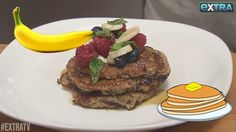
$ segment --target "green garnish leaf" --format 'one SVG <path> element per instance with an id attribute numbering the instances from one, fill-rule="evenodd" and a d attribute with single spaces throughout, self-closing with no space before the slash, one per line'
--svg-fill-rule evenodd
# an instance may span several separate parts
<path id="1" fill-rule="evenodd" d="M 116 19 L 112 21 L 107 21 L 108 24 L 114 25 L 118 25 L 122 24 L 127 23 L 126 19 L 125 21 L 123 17 L 122 18 Z"/>
<path id="2" fill-rule="evenodd" d="M 131 45 L 133 47 L 134 44 L 135 46 L 135 42 L 133 41 L 123 41 L 125 42 L 117 43 L 113 44 L 111 48 L 112 51 L 120 49 L 123 47 L 128 46 L 126 45 Z"/>
<path id="3" fill-rule="evenodd" d="M 97 81 L 98 81 L 100 73 L 101 70 L 104 64 L 104 63 L 101 59 L 95 58 L 96 59 L 92 59 L 89 64 L 89 68 L 91 73 L 91 80 L 94 85 Z"/>
<path id="4" fill-rule="evenodd" d="M 130 44 L 133 49 L 135 48 L 139 48 L 138 47 L 135 42 L 136 41 L 130 41 L 133 43 Z"/>
<path id="5" fill-rule="evenodd" d="M 107 29 L 103 29 L 102 31 L 95 32 L 95 35 L 98 36 L 109 38 L 113 37 L 112 36 L 111 32 Z"/>

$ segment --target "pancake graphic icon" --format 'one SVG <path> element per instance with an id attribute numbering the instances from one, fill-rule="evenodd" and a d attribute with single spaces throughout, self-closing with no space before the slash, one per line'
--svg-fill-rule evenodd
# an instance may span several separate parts
<path id="1" fill-rule="evenodd" d="M 231 105 L 225 101 L 225 97 L 222 92 L 215 88 L 210 86 L 204 85 L 194 82 L 193 82 L 189 84 L 184 84 L 176 86 L 168 90 L 167 93 L 168 98 L 160 104 L 158 105 L 158 109 L 159 113 L 160 113 L 166 117 L 173 119 L 188 121 L 204 121 L 217 119 L 224 116 L 229 113 L 232 109 Z"/>

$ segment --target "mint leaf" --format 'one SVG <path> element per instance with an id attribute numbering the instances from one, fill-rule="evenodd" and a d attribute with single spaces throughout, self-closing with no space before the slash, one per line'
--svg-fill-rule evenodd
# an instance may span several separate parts
<path id="1" fill-rule="evenodd" d="M 91 80 L 94 85 L 97 81 L 98 81 L 100 73 L 101 70 L 104 64 L 104 63 L 101 59 L 95 58 L 96 59 L 92 59 L 89 64 L 89 67 L 91 76 Z"/>
<path id="2" fill-rule="evenodd" d="M 138 48 L 135 42 L 136 41 L 130 41 L 133 43 L 130 44 L 133 49 L 136 48 Z"/>
<path id="3" fill-rule="evenodd" d="M 98 36 L 104 37 L 111 38 L 112 36 L 111 32 L 107 29 L 102 29 L 104 30 L 95 32 L 95 35 Z"/>
<path id="4" fill-rule="evenodd" d="M 113 44 L 111 48 L 112 51 L 120 49 L 123 47 L 128 46 L 126 45 L 131 45 L 133 48 L 133 45 L 135 45 L 134 41 L 124 41 L 124 42 Z"/>
<path id="5" fill-rule="evenodd" d="M 127 21 L 125 21 L 123 17 L 112 21 L 107 21 L 107 23 L 113 25 L 117 25 L 127 23 Z"/>
<path id="6" fill-rule="evenodd" d="M 111 48 L 112 51 L 117 50 L 123 47 L 123 43 L 115 43 L 117 44 L 113 44 Z"/>

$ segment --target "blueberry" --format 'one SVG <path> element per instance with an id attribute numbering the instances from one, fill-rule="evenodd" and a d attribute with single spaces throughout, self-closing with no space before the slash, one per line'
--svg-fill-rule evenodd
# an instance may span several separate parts
<path id="1" fill-rule="evenodd" d="M 136 62 L 134 61 L 138 60 L 140 53 L 140 49 L 138 48 L 134 48 L 130 53 L 126 54 L 126 58 L 127 62 Z"/>
<path id="2" fill-rule="evenodd" d="M 92 28 L 92 30 L 94 33 L 100 31 L 104 30 L 99 26 L 96 26 Z"/>
<path id="3" fill-rule="evenodd" d="M 121 68 L 125 67 L 127 63 L 127 62 L 124 56 L 119 56 L 121 57 L 118 57 L 114 59 L 115 61 L 115 66 Z"/>

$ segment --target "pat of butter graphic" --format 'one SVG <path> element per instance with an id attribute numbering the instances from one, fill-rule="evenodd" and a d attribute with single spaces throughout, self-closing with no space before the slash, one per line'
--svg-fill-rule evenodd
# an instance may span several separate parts
<path id="1" fill-rule="evenodd" d="M 192 92 L 193 91 L 195 91 L 201 88 L 202 88 L 201 84 L 199 84 L 195 82 L 191 82 L 190 84 L 186 85 L 186 89 Z"/>

